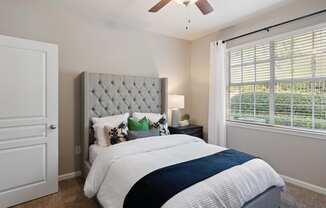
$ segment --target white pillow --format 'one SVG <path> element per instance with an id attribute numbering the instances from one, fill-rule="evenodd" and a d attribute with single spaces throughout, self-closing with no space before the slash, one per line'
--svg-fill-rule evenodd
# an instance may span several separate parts
<path id="1" fill-rule="evenodd" d="M 164 115 L 165 114 L 153 113 L 144 113 L 136 112 L 132 114 L 133 116 L 134 117 L 138 119 L 141 119 L 145 117 L 149 119 L 151 122 L 155 123 L 159 121 Z"/>
<path id="2" fill-rule="evenodd" d="M 96 139 L 97 144 L 101 146 L 106 146 L 111 145 L 107 143 L 107 142 L 105 134 L 105 130 L 104 128 L 105 126 L 115 128 L 113 127 L 118 127 L 120 124 L 124 122 L 127 123 L 129 117 L 129 113 L 125 113 L 125 114 L 116 115 L 112 116 L 109 116 L 101 118 L 92 118 L 94 133 L 94 135 Z"/>

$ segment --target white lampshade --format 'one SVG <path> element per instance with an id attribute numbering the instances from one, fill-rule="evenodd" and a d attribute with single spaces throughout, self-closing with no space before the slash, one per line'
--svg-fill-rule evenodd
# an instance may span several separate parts
<path id="1" fill-rule="evenodd" d="M 168 100 L 168 104 L 170 109 L 183 109 L 184 107 L 184 102 L 185 98 L 184 95 L 169 95 Z"/>

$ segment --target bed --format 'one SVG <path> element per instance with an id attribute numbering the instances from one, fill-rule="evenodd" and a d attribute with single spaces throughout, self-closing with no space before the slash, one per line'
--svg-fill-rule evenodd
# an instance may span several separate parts
<path id="1" fill-rule="evenodd" d="M 138 200 L 137 196 L 153 199 L 157 196 L 136 187 L 143 179 L 160 170 L 189 163 L 208 158 L 214 155 L 221 155 L 229 150 L 222 147 L 207 144 L 198 138 L 182 135 L 172 135 L 146 138 L 125 142 L 108 147 L 97 147 L 94 143 L 94 139 L 91 120 L 92 117 L 101 117 L 120 114 L 127 112 L 160 113 L 167 113 L 167 92 L 168 80 L 164 78 L 127 76 L 84 72 L 82 76 L 82 118 L 83 162 L 82 167 L 83 175 L 86 179 L 84 190 L 86 197 L 96 197 L 104 208 L 139 207 L 132 203 L 126 207 L 126 201 Z M 160 206 L 146 206 L 142 203 L 142 207 L 161 207 L 165 208 L 176 207 L 211 207 L 276 208 L 280 207 L 280 195 L 284 182 L 280 177 L 269 165 L 259 158 L 252 158 L 242 164 L 220 172 L 186 187 L 167 198 Z M 151 180 L 160 181 L 155 178 Z"/>

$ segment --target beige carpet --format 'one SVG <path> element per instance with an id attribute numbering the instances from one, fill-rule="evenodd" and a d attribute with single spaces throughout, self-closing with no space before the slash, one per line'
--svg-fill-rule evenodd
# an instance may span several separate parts
<path id="1" fill-rule="evenodd" d="M 326 196 L 307 190 L 293 185 L 287 184 L 287 187 L 285 191 L 282 195 L 282 204 L 281 208 L 326 208 Z"/>

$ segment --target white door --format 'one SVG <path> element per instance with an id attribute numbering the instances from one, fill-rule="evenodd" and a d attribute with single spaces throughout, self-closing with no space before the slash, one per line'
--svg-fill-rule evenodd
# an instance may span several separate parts
<path id="1" fill-rule="evenodd" d="M 57 127 L 58 123 L 58 51 L 57 46 L 50 44 L 4 36 L 0 36 L 0 207 L 2 208 L 34 199 L 58 191 L 58 131 Z"/>

